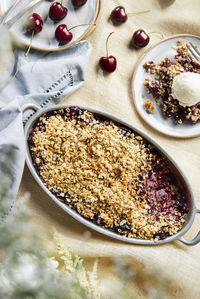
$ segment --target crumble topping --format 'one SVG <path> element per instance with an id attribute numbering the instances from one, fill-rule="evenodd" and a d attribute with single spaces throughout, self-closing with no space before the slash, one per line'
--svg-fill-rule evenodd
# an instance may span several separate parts
<path id="1" fill-rule="evenodd" d="M 176 46 L 173 47 L 177 53 L 174 58 L 174 61 L 168 58 L 162 59 L 157 66 L 153 61 L 148 61 L 143 65 L 147 72 L 154 75 L 154 79 L 146 78 L 144 84 L 145 87 L 149 94 L 151 94 L 160 108 L 165 118 L 169 118 L 173 119 L 176 123 L 181 124 L 186 121 L 195 124 L 200 120 L 200 102 L 190 107 L 185 107 L 181 106 L 177 100 L 172 97 L 171 89 L 174 77 L 184 72 L 189 72 L 200 73 L 200 64 L 193 59 L 189 57 L 188 50 L 186 44 L 183 40 L 179 40 Z"/>
<path id="2" fill-rule="evenodd" d="M 146 101 L 144 103 L 144 107 L 147 112 L 151 114 L 155 113 L 155 109 L 154 104 L 150 99 L 146 99 Z"/>
<path id="3" fill-rule="evenodd" d="M 187 203 L 182 192 L 177 186 L 169 166 L 152 145 L 126 127 L 77 107 L 70 107 L 43 114 L 35 124 L 29 137 L 29 146 L 34 166 L 46 187 L 61 201 L 73 209 L 85 218 L 96 224 L 113 231 L 124 236 L 158 240 L 177 233 L 182 227 L 187 209 Z"/>

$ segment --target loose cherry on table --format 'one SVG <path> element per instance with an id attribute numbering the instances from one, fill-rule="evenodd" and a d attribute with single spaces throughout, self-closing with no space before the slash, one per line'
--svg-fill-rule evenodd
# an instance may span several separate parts
<path id="1" fill-rule="evenodd" d="M 84 5 L 87 1 L 88 0 L 72 0 L 72 3 L 75 8 L 78 8 Z"/>
<path id="2" fill-rule="evenodd" d="M 74 26 L 68 29 L 66 24 L 62 24 L 60 25 L 56 28 L 55 35 L 56 40 L 58 41 L 60 45 L 64 45 L 71 41 L 73 37 L 73 35 L 71 31 L 73 29 L 77 27 L 82 26 L 91 25 L 96 26 L 96 24 L 82 24 Z"/>
<path id="3" fill-rule="evenodd" d="M 43 21 L 40 15 L 36 13 L 32 13 L 28 18 L 25 27 L 26 33 L 31 34 L 31 38 L 29 47 L 25 55 L 26 56 L 28 56 L 29 53 L 32 45 L 33 38 L 35 33 L 37 33 L 41 31 L 43 27 Z"/>
<path id="4" fill-rule="evenodd" d="M 57 22 L 61 20 L 67 15 L 68 11 L 68 9 L 62 5 L 62 1 L 61 3 L 59 2 L 55 2 L 50 6 L 49 11 L 49 17 L 55 22 Z"/>
<path id="5" fill-rule="evenodd" d="M 122 6 L 116 6 L 118 7 L 114 8 L 110 15 L 110 18 L 113 23 L 113 24 L 117 24 L 118 25 L 126 22 L 128 18 L 128 15 L 135 14 L 135 15 L 140 14 L 146 13 L 150 11 L 151 10 L 139 11 L 141 12 L 126 13 L 126 11 L 124 7 Z"/>
<path id="6" fill-rule="evenodd" d="M 140 30 L 135 31 L 132 37 L 131 42 L 132 46 L 137 47 L 135 48 L 140 48 L 144 47 L 149 43 L 150 39 L 149 35 L 142 29 L 138 29 Z"/>
<path id="7" fill-rule="evenodd" d="M 103 70 L 107 72 L 114 72 L 116 69 L 117 65 L 117 61 L 115 57 L 113 56 L 108 56 L 108 41 L 110 37 L 114 32 L 111 32 L 108 36 L 106 40 L 106 56 L 101 57 L 99 61 L 99 64 L 102 69 Z"/>
<path id="8" fill-rule="evenodd" d="M 119 6 L 115 8 L 114 8 L 112 12 L 111 13 L 110 17 L 112 22 L 115 24 L 120 24 L 126 22 L 126 21 L 128 17 L 125 11 L 125 8 L 123 6 Z"/>

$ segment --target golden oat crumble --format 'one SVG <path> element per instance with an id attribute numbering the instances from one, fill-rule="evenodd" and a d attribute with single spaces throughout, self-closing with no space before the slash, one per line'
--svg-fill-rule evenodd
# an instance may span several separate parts
<path id="1" fill-rule="evenodd" d="M 40 122 L 46 127 L 40 131 L 37 127 L 32 133 L 32 140 L 31 153 L 35 158 L 35 162 L 39 168 L 39 173 L 45 185 L 48 189 L 84 217 L 91 220 L 101 226 L 111 229 L 115 227 L 119 227 L 118 232 L 124 236 L 141 238 L 142 239 L 153 239 L 155 235 L 165 227 L 170 235 L 174 234 L 181 229 L 184 220 L 177 221 L 177 215 L 167 215 L 160 213 L 158 220 L 150 212 L 150 206 L 144 191 L 144 186 L 149 172 L 152 168 L 152 162 L 155 158 L 144 141 L 142 137 L 130 132 L 123 133 L 115 123 L 110 121 L 99 122 L 94 119 L 92 113 L 85 111 L 82 115 L 77 117 L 73 117 L 70 121 L 65 119 L 58 113 L 47 118 L 45 115 L 40 118 Z"/>
<path id="2" fill-rule="evenodd" d="M 151 114 L 155 113 L 155 109 L 154 104 L 150 99 L 146 99 L 146 101 L 144 103 L 144 107 L 147 112 Z"/>

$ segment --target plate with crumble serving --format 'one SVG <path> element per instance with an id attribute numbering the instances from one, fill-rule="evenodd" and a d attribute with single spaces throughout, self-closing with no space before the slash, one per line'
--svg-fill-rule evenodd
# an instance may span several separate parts
<path id="1" fill-rule="evenodd" d="M 79 41 L 85 39 L 95 28 L 97 24 L 101 8 L 101 0 L 89 0 L 82 6 L 77 8 L 76 9 L 72 3 L 72 0 L 63 0 L 63 6 L 67 8 L 67 15 L 61 20 L 55 23 L 49 16 L 49 9 L 55 2 L 45 0 L 41 0 L 38 4 L 31 8 L 19 19 L 10 27 L 10 31 L 17 40 L 22 44 L 28 47 L 30 44 L 31 37 L 31 33 L 27 34 L 26 31 L 26 26 L 28 17 L 33 13 L 39 14 L 41 17 L 43 22 L 43 26 L 41 32 L 35 33 L 32 42 L 31 47 L 38 50 L 47 51 L 57 51 L 65 49 L 70 47 L 75 44 Z M 55 31 L 57 27 L 62 24 L 66 24 L 68 29 L 75 27 L 70 31 L 73 35 L 72 39 L 68 43 L 61 45 L 55 38 Z M 13 14 L 12 10 L 7 20 L 9 26 L 9 19 L 11 20 L 15 13 L 21 10 L 28 5 L 27 0 L 21 0 Z M 0 6 L 1 12 L 5 13 L 14 2 L 14 0 L 2 0 Z M 77 26 L 77 25 L 85 24 L 82 26 Z"/>
<path id="2" fill-rule="evenodd" d="M 31 103 L 22 108 L 24 112 L 33 111 L 25 124 L 26 154 L 26 163 L 36 181 L 51 199 L 68 214 L 84 225 L 102 234 L 115 239 L 133 244 L 152 245 L 159 245 L 176 240 L 180 241 L 187 245 L 194 245 L 200 242 L 200 232 L 192 240 L 188 241 L 183 236 L 192 225 L 195 217 L 200 211 L 196 207 L 191 187 L 184 173 L 172 157 L 149 136 L 115 116 L 87 107 L 64 105 L 58 105 L 46 108 L 42 108 Z"/>
<path id="3" fill-rule="evenodd" d="M 133 73 L 132 84 L 132 91 L 134 104 L 137 111 L 141 118 L 153 128 L 161 133 L 172 137 L 183 138 L 188 138 L 200 136 L 200 102 L 192 106 L 184 106 L 179 103 L 179 101 L 172 96 L 172 88 L 175 77 L 183 73 L 189 72 L 192 73 L 200 73 L 200 63 L 192 59 L 188 54 L 187 44 L 191 42 L 191 43 L 200 49 L 200 37 L 192 35 L 183 34 L 170 37 L 160 42 L 151 48 L 142 57 L 138 62 Z"/>

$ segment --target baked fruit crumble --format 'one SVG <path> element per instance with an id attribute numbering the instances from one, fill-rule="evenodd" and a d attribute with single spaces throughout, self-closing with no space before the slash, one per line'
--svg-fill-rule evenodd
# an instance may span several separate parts
<path id="1" fill-rule="evenodd" d="M 86 219 L 100 226 L 125 237 L 153 240 L 160 240 L 177 233 L 182 227 L 185 221 L 185 217 L 188 212 L 188 203 L 183 186 L 170 166 L 169 161 L 162 155 L 148 142 L 129 128 L 96 114 L 72 105 L 71 107 L 55 110 L 42 114 L 35 123 L 29 135 L 28 142 L 33 164 L 44 185 L 62 202 Z"/>
<path id="2" fill-rule="evenodd" d="M 156 103 L 160 108 L 165 118 L 169 118 L 173 119 L 176 123 L 181 124 L 187 122 L 195 124 L 200 120 L 200 102 L 192 106 L 188 107 L 184 107 L 179 104 L 178 100 L 173 98 L 171 89 L 174 77 L 184 72 L 189 72 L 200 73 L 200 64 L 188 56 L 188 49 L 185 42 L 183 40 L 179 40 L 174 48 L 177 52 L 173 60 L 166 58 L 161 61 L 156 65 L 153 61 L 149 61 L 144 64 L 146 71 L 154 75 L 154 79 L 146 78 L 144 85 L 149 94 L 153 94 L 152 95 Z"/>

